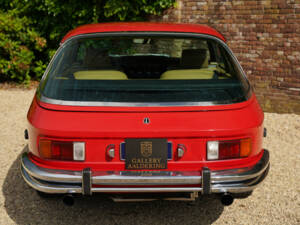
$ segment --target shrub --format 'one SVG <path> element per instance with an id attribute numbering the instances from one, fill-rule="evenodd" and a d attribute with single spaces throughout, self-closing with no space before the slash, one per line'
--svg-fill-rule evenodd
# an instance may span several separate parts
<path id="1" fill-rule="evenodd" d="M 38 35 L 39 34 L 32 29 L 30 29 L 30 21 L 26 17 L 20 18 L 16 15 L 14 11 L 8 11 L 6 12 L 0 11 L 0 80 L 11 80 L 19 82 L 26 82 L 30 80 L 30 77 L 37 78 L 41 77 L 42 71 L 36 69 L 37 66 L 43 66 L 41 62 L 35 62 L 35 58 L 36 52 L 41 52 L 46 46 L 46 40 Z"/>

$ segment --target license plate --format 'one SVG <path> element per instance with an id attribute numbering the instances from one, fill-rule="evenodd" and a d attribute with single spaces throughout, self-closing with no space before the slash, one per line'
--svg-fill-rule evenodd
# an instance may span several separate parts
<path id="1" fill-rule="evenodd" d="M 167 169 L 167 164 L 168 150 L 167 139 L 126 139 L 125 141 L 126 149 L 126 153 L 125 168 L 129 170 L 154 170 Z"/>

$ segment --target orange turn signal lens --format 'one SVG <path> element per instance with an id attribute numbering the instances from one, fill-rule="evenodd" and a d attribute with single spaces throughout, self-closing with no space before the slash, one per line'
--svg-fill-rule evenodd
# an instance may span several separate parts
<path id="1" fill-rule="evenodd" d="M 240 142 L 240 157 L 248 157 L 250 155 L 251 151 L 251 139 L 249 138 L 245 139 L 241 139 Z"/>
<path id="2" fill-rule="evenodd" d="M 42 138 L 39 142 L 39 149 L 40 157 L 46 159 L 50 159 L 52 154 L 51 147 L 51 140 L 43 139 Z"/>

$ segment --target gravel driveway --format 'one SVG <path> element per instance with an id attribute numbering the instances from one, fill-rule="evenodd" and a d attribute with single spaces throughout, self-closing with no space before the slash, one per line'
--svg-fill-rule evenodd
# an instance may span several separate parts
<path id="1" fill-rule="evenodd" d="M 33 90 L 22 90 L 18 89 L 0 90 L 0 178 L 0 184 L 2 191 L 0 197 L 0 225 L 13 224 L 273 224 L 300 224 L 300 115 L 284 115 L 265 113 L 265 126 L 268 130 L 268 136 L 264 141 L 264 147 L 270 150 L 271 156 L 271 170 L 263 184 L 247 199 L 237 199 L 230 207 L 223 207 L 216 197 L 201 197 L 195 203 L 159 201 L 142 203 L 116 203 L 98 196 L 94 198 L 82 198 L 76 199 L 74 207 L 66 207 L 59 198 L 51 199 L 40 199 L 36 192 L 24 183 L 19 172 L 19 158 L 21 153 L 26 147 L 26 142 L 23 137 L 23 132 L 26 126 L 26 114 L 34 92 Z"/>

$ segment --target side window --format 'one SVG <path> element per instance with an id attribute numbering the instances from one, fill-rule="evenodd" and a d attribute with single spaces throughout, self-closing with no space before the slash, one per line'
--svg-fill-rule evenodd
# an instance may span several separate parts
<path id="1" fill-rule="evenodd" d="M 216 44 L 215 47 L 215 53 L 217 68 L 217 70 L 220 76 L 229 77 L 235 79 L 239 78 L 240 76 L 240 72 L 236 66 L 235 62 L 233 61 L 232 57 L 222 45 L 218 44 Z"/>
<path id="2" fill-rule="evenodd" d="M 66 75 L 66 73 L 73 63 L 76 57 L 77 48 L 77 44 L 75 43 L 76 44 L 71 44 L 72 48 L 68 47 L 67 47 L 64 49 L 66 50 L 61 52 L 59 57 L 57 58 L 60 60 L 55 61 L 54 65 L 53 66 L 52 65 L 53 71 L 52 73 L 56 74 L 56 77 L 61 77 Z"/>
<path id="3" fill-rule="evenodd" d="M 223 46 L 218 47 L 220 48 L 221 53 L 223 57 L 222 57 L 224 62 L 224 66 L 226 73 L 230 73 L 228 74 L 234 75 L 236 72 L 233 66 L 234 62 L 232 61 L 231 57 L 228 53 L 224 48 Z"/>
<path id="4" fill-rule="evenodd" d="M 222 55 L 221 49 L 222 47 L 218 44 L 216 45 L 215 46 L 215 53 L 216 61 L 218 62 L 216 62 L 219 67 L 225 70 L 226 70 L 224 58 Z"/>
<path id="5" fill-rule="evenodd" d="M 217 44 L 216 47 L 216 56 L 218 63 L 219 68 L 220 68 L 219 72 L 224 76 L 230 76 L 232 79 L 239 80 L 245 91 L 248 91 L 250 87 L 249 84 L 246 79 L 243 75 L 238 67 L 237 63 L 234 61 L 232 57 L 224 47 L 219 44 Z"/>

